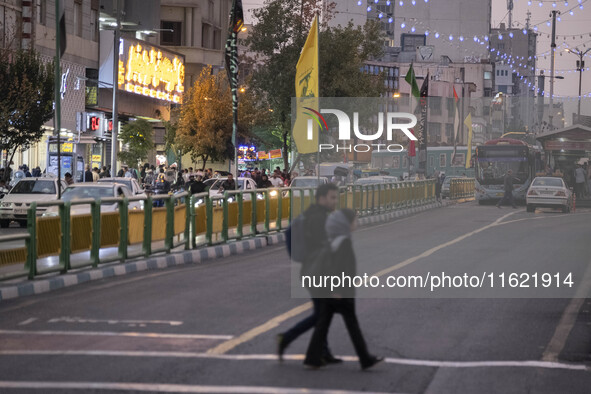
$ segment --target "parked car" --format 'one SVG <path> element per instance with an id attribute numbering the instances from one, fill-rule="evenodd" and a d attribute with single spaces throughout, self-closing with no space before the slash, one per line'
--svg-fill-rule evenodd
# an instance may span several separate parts
<path id="1" fill-rule="evenodd" d="M 527 212 L 534 212 L 536 207 L 559 208 L 565 213 L 570 212 L 572 205 L 572 193 L 560 177 L 536 177 L 530 186 L 526 195 Z"/>
<path id="2" fill-rule="evenodd" d="M 291 182 L 290 187 L 295 188 L 317 188 L 320 184 L 324 184 L 329 182 L 326 177 L 322 177 L 318 178 L 317 176 L 296 176 Z"/>
<path id="3" fill-rule="evenodd" d="M 442 199 L 446 198 L 450 198 L 450 191 L 451 181 L 452 179 L 463 178 L 460 176 L 446 176 L 442 185 L 441 190 L 441 197 Z"/>
<path id="4" fill-rule="evenodd" d="M 147 199 L 146 191 L 142 188 L 137 180 L 133 178 L 117 177 L 112 177 L 110 178 L 103 178 L 99 179 L 98 183 L 116 183 L 125 185 L 131 192 L 135 196 L 139 196 Z"/>
<path id="5" fill-rule="evenodd" d="M 62 200 L 67 201 L 72 201 L 84 199 L 92 199 L 96 200 L 100 199 L 116 197 L 133 197 L 132 193 L 125 185 L 116 183 L 80 183 L 69 186 L 62 195 Z M 71 205 L 70 215 L 89 214 L 91 209 L 89 204 Z M 101 202 L 101 212 L 114 212 L 118 210 L 118 203 L 108 202 Z M 143 201 L 130 201 L 128 210 L 138 210 L 143 209 Z M 52 206 L 46 210 L 43 216 L 59 216 L 59 210 L 57 206 Z"/>
<path id="6" fill-rule="evenodd" d="M 0 227 L 4 228 L 8 227 L 11 221 L 16 221 L 22 226 L 26 226 L 27 222 L 27 210 L 32 202 L 42 202 L 58 200 L 58 178 L 44 178 L 24 178 L 18 181 L 12 189 L 5 196 L 0 203 Z M 47 207 L 38 207 L 36 211 L 37 216 L 41 215 L 46 211 Z M 66 182 L 62 180 L 61 185 L 62 191 L 67 188 Z"/>
<path id="7" fill-rule="evenodd" d="M 394 183 L 398 183 L 398 179 L 397 177 L 389 176 L 368 176 L 370 177 L 365 177 L 357 179 L 355 182 L 356 185 L 366 185 L 381 184 Z"/>

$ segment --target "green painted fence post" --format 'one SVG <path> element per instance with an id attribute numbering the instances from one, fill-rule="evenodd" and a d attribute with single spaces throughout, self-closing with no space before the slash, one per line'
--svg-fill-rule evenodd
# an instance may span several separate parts
<path id="1" fill-rule="evenodd" d="M 270 201 L 268 189 L 266 189 L 262 192 L 264 193 L 265 209 L 265 220 L 264 225 L 265 233 L 269 233 L 270 227 Z"/>
<path id="2" fill-rule="evenodd" d="M 224 191 L 222 203 L 223 210 L 222 227 L 222 240 L 224 243 L 228 241 L 228 192 Z"/>
<path id="3" fill-rule="evenodd" d="M 213 243 L 213 201 L 208 195 L 205 200 L 206 206 L 206 239 L 207 245 L 211 246 Z"/>
<path id="4" fill-rule="evenodd" d="M 61 247 L 59 259 L 60 264 L 61 268 L 61 273 L 67 273 L 71 268 L 70 259 L 71 251 L 71 247 L 70 242 L 71 242 L 70 219 L 70 211 L 71 203 L 67 200 L 64 204 L 60 206 L 61 230 L 62 235 L 61 242 Z"/>
<path id="5" fill-rule="evenodd" d="M 100 203 L 100 199 L 92 202 L 91 205 L 92 234 L 92 238 L 90 256 L 93 268 L 99 267 L 100 259 L 101 230 Z"/>
<path id="6" fill-rule="evenodd" d="M 237 239 L 242 239 L 243 237 L 243 192 L 241 191 L 240 193 L 236 195 L 237 199 L 238 208 L 237 229 Z"/>
<path id="7" fill-rule="evenodd" d="M 293 218 L 293 205 L 294 207 L 293 200 L 293 191 L 290 187 L 288 190 L 289 202 L 289 208 L 288 225 L 290 226 L 292 222 Z"/>
<path id="8" fill-rule="evenodd" d="M 36 209 L 36 202 L 32 202 L 27 212 L 27 228 L 29 236 L 29 239 L 25 241 L 25 245 L 27 252 L 27 256 L 25 265 L 25 269 L 28 269 L 28 279 L 32 280 L 37 274 L 37 232 Z"/>
<path id="9" fill-rule="evenodd" d="M 192 246 L 191 238 L 194 233 L 194 206 L 193 197 L 190 192 L 185 198 L 185 227 L 184 232 L 185 250 L 190 250 Z"/>
<path id="10" fill-rule="evenodd" d="M 123 262 L 127 259 L 128 253 L 128 231 L 129 221 L 128 212 L 129 202 L 127 198 L 123 196 L 123 200 L 118 201 L 120 222 L 120 234 L 118 254 L 119 254 L 119 259 Z"/>
<path id="11" fill-rule="evenodd" d="M 257 195 L 255 191 L 251 191 L 253 192 L 249 192 L 251 196 L 251 235 L 256 235 L 258 231 L 257 228 Z"/>
<path id="12" fill-rule="evenodd" d="M 166 253 L 170 253 L 173 247 L 174 231 L 174 204 L 176 199 L 174 195 L 170 195 L 166 202 L 166 226 L 165 245 Z"/>
<path id="13" fill-rule="evenodd" d="M 278 189 L 277 192 L 278 206 L 277 211 L 276 230 L 279 231 L 282 229 L 282 224 L 283 206 L 282 193 L 281 189 Z"/>
<path id="14" fill-rule="evenodd" d="M 152 244 L 152 227 L 153 223 L 152 219 L 153 207 L 153 201 L 151 196 L 149 196 L 145 202 L 144 207 L 144 224 L 143 243 L 142 247 L 145 258 L 151 256 Z"/>

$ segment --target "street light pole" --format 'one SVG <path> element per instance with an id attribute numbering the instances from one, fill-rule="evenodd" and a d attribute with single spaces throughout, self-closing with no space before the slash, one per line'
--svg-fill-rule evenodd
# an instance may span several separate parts
<path id="1" fill-rule="evenodd" d="M 555 40 L 556 36 L 556 20 L 557 14 L 560 14 L 560 11 L 552 10 L 550 16 L 552 19 L 552 25 L 551 48 L 551 64 L 550 87 L 549 115 L 549 125 L 551 130 L 554 128 L 553 123 L 553 104 L 554 86 L 555 64 L 555 52 L 556 44 Z"/>
<path id="2" fill-rule="evenodd" d="M 119 56 L 120 29 L 121 23 L 121 17 L 120 0 L 115 0 L 116 25 L 114 28 L 113 59 L 113 86 L 112 109 L 112 129 L 111 152 L 111 176 L 116 176 L 117 172 L 118 135 L 119 128 L 118 109 L 118 90 Z"/>
<path id="3" fill-rule="evenodd" d="M 574 50 L 570 49 L 566 49 L 565 51 L 573 54 L 579 57 L 579 59 L 577 62 L 577 69 L 579 72 L 579 81 L 578 100 L 577 123 L 580 123 L 581 107 L 582 82 L 582 73 L 584 66 L 584 62 L 583 58 L 591 49 L 591 47 L 585 51 L 581 51 L 577 48 Z"/>

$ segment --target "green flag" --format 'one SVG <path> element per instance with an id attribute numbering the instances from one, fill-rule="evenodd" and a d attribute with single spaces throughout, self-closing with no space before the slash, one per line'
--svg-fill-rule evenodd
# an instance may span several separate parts
<path id="1" fill-rule="evenodd" d="M 411 95 L 417 98 L 420 98 L 420 91 L 416 81 L 415 75 L 412 63 L 411 63 L 410 67 L 405 77 L 405 81 L 411 85 Z"/>

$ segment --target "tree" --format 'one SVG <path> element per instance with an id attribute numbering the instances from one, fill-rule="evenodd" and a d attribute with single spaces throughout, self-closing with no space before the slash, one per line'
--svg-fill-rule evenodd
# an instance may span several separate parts
<path id="1" fill-rule="evenodd" d="M 295 96 L 295 72 L 297 63 L 314 15 L 322 10 L 323 0 L 267 0 L 263 7 L 254 11 L 254 16 L 258 21 L 253 27 L 245 43 L 255 55 L 253 59 L 244 60 L 255 64 L 251 85 L 259 97 L 264 97 L 272 111 L 272 129 L 280 133 L 284 157 L 284 167 L 288 166 L 288 153 L 290 149 L 291 115 L 291 98 Z M 325 16 L 319 37 L 320 97 L 378 97 L 384 90 L 383 79 L 379 76 L 366 74 L 361 71 L 364 62 L 381 55 L 381 43 L 379 23 L 370 21 L 363 28 L 355 27 L 351 24 L 345 27 L 328 27 L 326 23 L 330 18 L 333 4 L 329 4 L 323 12 Z"/>
<path id="2" fill-rule="evenodd" d="M 43 125 L 53 117 L 54 80 L 53 76 L 54 62 L 43 62 L 38 53 L 31 49 L 13 51 L 5 48 L 0 50 L 0 99 L 0 149 L 7 151 L 7 160 L 6 167 L 10 164 L 17 150 L 25 151 L 31 146 L 40 141 L 44 133 Z M 9 176 L 7 171 L 4 176 Z"/>
<path id="3" fill-rule="evenodd" d="M 153 137 L 153 129 L 151 124 L 147 120 L 139 119 L 123 126 L 119 135 L 119 139 L 124 143 L 124 150 L 118 153 L 118 158 L 124 163 L 133 168 L 137 168 L 139 163 L 147 159 L 148 155 L 154 148 Z"/>
<path id="4" fill-rule="evenodd" d="M 220 161 L 227 159 L 234 159 L 234 148 L 231 141 L 232 129 L 232 111 L 231 94 L 226 75 L 223 71 L 213 76 L 211 66 L 203 69 L 197 80 L 186 95 L 178 121 L 178 126 L 175 133 L 177 148 L 183 152 L 190 154 L 193 161 L 202 160 L 204 169 L 207 162 L 211 160 Z M 247 94 L 240 94 L 239 97 L 237 142 L 249 143 L 254 138 L 250 131 L 258 118 L 260 111 Z"/>

